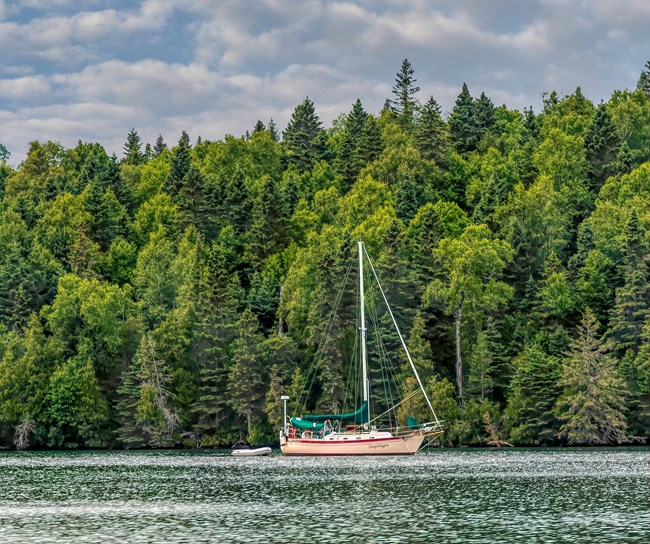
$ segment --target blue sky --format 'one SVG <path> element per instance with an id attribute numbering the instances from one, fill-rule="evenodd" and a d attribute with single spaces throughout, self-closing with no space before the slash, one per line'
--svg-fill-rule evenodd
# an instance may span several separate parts
<path id="1" fill-rule="evenodd" d="M 529 105 L 539 112 L 542 93 L 554 90 L 566 95 L 580 85 L 585 95 L 595 101 L 608 98 L 614 89 L 633 88 L 650 53 L 650 0 L 371 0 L 352 2 L 317 0 L 157 0 L 134 1 L 64 0 L 0 0 L 0 140 L 12 153 L 10 163 L 19 164 L 31 140 L 54 140 L 71 147 L 79 140 L 98 142 L 119 156 L 128 131 L 133 126 L 145 140 L 153 143 L 159 133 L 172 145 L 185 129 L 192 138 L 221 139 L 226 133 L 241 135 L 259 119 L 266 123 L 271 117 L 282 130 L 296 105 L 309 95 L 326 126 L 359 97 L 367 109 L 376 113 L 389 95 L 403 57 L 409 58 L 414 66 L 423 103 L 432 94 L 448 112 L 465 81 L 475 97 L 483 91 L 496 103 L 519 109 Z"/>

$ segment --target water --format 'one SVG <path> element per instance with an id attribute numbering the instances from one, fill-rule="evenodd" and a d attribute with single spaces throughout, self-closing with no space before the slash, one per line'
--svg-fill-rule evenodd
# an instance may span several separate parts
<path id="1" fill-rule="evenodd" d="M 650 453 L 649 449 L 553 450 L 437 450 L 413 457 L 371 458 L 232 458 L 225 452 L 68 452 L 0 453 L 0 543 L 69 542 L 169 543 L 238 542 L 379 543 L 402 542 L 495 542 L 650 543 Z"/>

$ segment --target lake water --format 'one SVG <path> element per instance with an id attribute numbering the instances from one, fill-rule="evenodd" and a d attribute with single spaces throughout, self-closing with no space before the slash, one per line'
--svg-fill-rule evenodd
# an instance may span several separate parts
<path id="1" fill-rule="evenodd" d="M 0 543 L 48 542 L 159 542 L 163 543 L 282 542 L 325 544 L 332 542 L 434 542 L 455 543 L 501 542 L 650 543 L 650 453 L 649 449 L 618 449 L 478 450 L 435 450 L 412 457 L 368 458 L 231 458 L 227 452 L 0 452 Z"/>

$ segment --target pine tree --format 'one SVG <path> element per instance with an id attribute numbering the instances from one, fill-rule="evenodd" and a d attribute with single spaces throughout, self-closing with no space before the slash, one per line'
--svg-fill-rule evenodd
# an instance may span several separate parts
<path id="1" fill-rule="evenodd" d="M 346 116 L 345 123 L 345 129 L 337 158 L 337 166 L 345 181 L 345 187 L 350 188 L 356 180 L 360 171 L 364 164 L 360 151 L 360 146 L 364 131 L 365 125 L 369 116 L 364 110 L 360 100 L 356 100 L 350 113 Z"/>
<path id="2" fill-rule="evenodd" d="M 597 109 L 585 138 L 586 157 L 589 163 L 589 168 L 590 186 L 591 190 L 597 193 L 604 182 L 608 177 L 614 173 L 613 168 L 619 151 L 620 143 L 620 139 L 612 122 L 611 116 L 608 111 L 606 105 L 601 103 Z"/>
<path id="3" fill-rule="evenodd" d="M 625 398 L 627 394 L 623 380 L 618 375 L 615 365 L 615 361 L 610 354 L 610 345 L 597 336 L 599 325 L 592 311 L 588 309 L 585 313 L 578 331 L 578 337 L 572 342 L 570 352 L 563 362 L 563 376 L 559 383 L 563 391 L 556 404 L 556 416 L 563 422 L 560 428 L 560 434 L 571 444 L 603 445 L 627 441 L 625 415 Z"/>
<path id="4" fill-rule="evenodd" d="M 127 136 L 127 140 L 124 146 L 124 155 L 123 163 L 136 166 L 144 162 L 145 158 L 141 151 L 141 147 L 142 145 L 141 140 L 136 130 L 132 127 Z"/>
<path id="5" fill-rule="evenodd" d="M 643 229 L 639 226 L 639 219 L 636 210 L 631 210 L 627 226 L 623 265 L 622 270 L 624 284 L 616 290 L 616 301 L 609 329 L 609 334 L 614 343 L 617 353 L 623 355 L 626 350 L 631 350 L 636 354 L 640 346 L 641 333 L 646 317 L 649 313 L 650 296 L 649 273 L 647 261 L 648 257 L 648 252 Z"/>
<path id="6" fill-rule="evenodd" d="M 637 84 L 637 88 L 643 91 L 646 97 L 650 100 L 650 60 L 648 60 L 645 65 L 645 69 L 641 73 L 639 80 Z"/>
<path id="7" fill-rule="evenodd" d="M 474 150 L 478 144 L 477 129 L 475 114 L 474 101 L 469 92 L 468 85 L 464 82 L 461 92 L 457 98 L 455 104 L 448 121 L 449 130 L 454 144 L 457 150 L 461 153 L 465 153 Z"/>
<path id="8" fill-rule="evenodd" d="M 555 438 L 557 427 L 555 416 L 553 410 L 559 391 L 557 383 L 560 378 L 560 368 L 559 361 L 545 352 L 538 337 L 528 345 L 524 349 L 514 360 L 515 373 L 511 382 L 507 406 L 504 414 L 509 435 L 509 439 L 516 444 L 527 445 L 552 442 Z"/>
<path id="9" fill-rule="evenodd" d="M 440 107 L 432 95 L 420 110 L 416 123 L 416 128 L 415 143 L 423 158 L 436 161 L 437 164 L 444 165 L 444 159 L 448 152 L 448 140 L 449 138 L 446 124 L 442 118 Z"/>
<path id="10" fill-rule="evenodd" d="M 258 120 L 255 125 L 253 129 L 253 134 L 263 132 L 266 130 L 266 126 L 264 124 L 261 120 Z"/>
<path id="11" fill-rule="evenodd" d="M 486 134 L 494 130 L 496 125 L 495 114 L 495 108 L 490 98 L 487 97 L 483 91 L 479 98 L 474 103 L 474 118 L 476 125 L 477 140 L 479 140 Z"/>
<path id="12" fill-rule="evenodd" d="M 154 156 L 158 156 L 167 148 L 167 144 L 165 143 L 163 138 L 162 135 L 158 135 L 153 150 L 153 154 Z"/>
<path id="13" fill-rule="evenodd" d="M 392 91 L 395 97 L 391 102 L 391 109 L 397 116 L 401 123 L 405 126 L 410 127 L 413 123 L 417 100 L 414 96 L 419 92 L 420 88 L 415 85 L 417 79 L 414 78 L 414 71 L 408 59 L 404 59 L 402 63 L 400 71 L 397 73 L 394 85 Z"/>
<path id="14" fill-rule="evenodd" d="M 237 338 L 234 343 L 232 366 L 229 371 L 228 392 L 230 405 L 237 415 L 246 419 L 247 429 L 247 436 L 251 436 L 253 422 L 259 417 L 264 399 L 264 386 L 263 355 L 262 351 L 263 341 L 262 336 L 258 331 L 259 325 L 257 319 L 248 307 L 242 315 L 237 324 L 236 334 Z"/>
<path id="15" fill-rule="evenodd" d="M 315 112 L 314 103 L 307 97 L 304 102 L 296 107 L 283 136 L 283 143 L 289 164 L 295 164 L 300 171 L 310 170 L 314 163 L 322 158 L 325 151 L 323 144 L 323 131 L 320 120 Z"/>
<path id="16" fill-rule="evenodd" d="M 381 154 L 384 148 L 381 131 L 376 118 L 369 114 L 366 119 L 359 139 L 358 150 L 359 159 L 363 165 L 367 165 L 377 159 Z"/>
<path id="17" fill-rule="evenodd" d="M 0 163 L 5 163 L 9 158 L 10 157 L 10 153 L 6 147 L 6 146 L 0 143 Z"/>
<path id="18" fill-rule="evenodd" d="M 269 122 L 268 129 L 269 132 L 273 141 L 275 142 L 279 142 L 279 136 L 275 122 L 274 122 L 272 118 Z"/>
<path id="19" fill-rule="evenodd" d="M 222 229 L 218 239 L 211 247 L 201 275 L 199 301 L 197 307 L 197 329 L 193 348 L 199 369 L 198 394 L 192 409 L 196 417 L 195 430 L 202 438 L 202 443 L 206 445 L 220 441 L 218 437 L 223 435 L 221 424 L 227 415 L 227 380 L 228 368 L 232 359 L 232 349 L 236 334 L 235 328 L 240 301 L 243 297 L 238 277 L 234 270 L 237 265 L 234 231 L 230 225 Z"/>
<path id="20" fill-rule="evenodd" d="M 166 183 L 166 189 L 172 197 L 178 195 L 182 187 L 184 178 L 189 172 L 191 165 L 191 157 L 190 138 L 186 131 L 183 131 L 177 147 L 174 150 L 172 154 L 171 167 L 169 177 Z"/>
<path id="21" fill-rule="evenodd" d="M 209 239 L 212 237 L 215 212 L 214 196 L 209 189 L 199 169 L 192 165 L 182 181 L 178 195 L 178 202 L 180 206 L 187 214 L 188 222 L 196 227 L 198 231 Z"/>

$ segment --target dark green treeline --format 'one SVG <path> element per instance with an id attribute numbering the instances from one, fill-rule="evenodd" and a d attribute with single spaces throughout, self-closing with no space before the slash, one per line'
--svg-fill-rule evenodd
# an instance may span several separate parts
<path id="1" fill-rule="evenodd" d="M 53 142 L 34 142 L 17 170 L 0 161 L 0 447 L 141 447 L 230 445 L 242 437 L 255 444 L 273 440 L 281 418 L 280 394 L 300 395 L 357 239 L 363 239 L 379 270 L 440 418 L 447 421 L 443 444 L 479 444 L 504 440 L 517 445 L 622 443 L 648 435 L 650 422 L 650 106 L 647 69 L 642 73 L 636 91 L 615 91 L 608 102 L 594 105 L 577 89 L 571 96 L 545 95 L 542 113 L 497 107 L 484 93 L 474 94 L 464 85 L 449 116 L 417 87 L 413 67 L 405 60 L 395 81 L 394 96 L 376 116 L 358 100 L 327 129 L 309 98 L 299 105 L 282 135 L 273 122 L 259 122 L 244 137 L 194 141 L 184 132 L 173 148 L 161 138 L 146 147 L 135 130 L 129 132 L 122 158 L 107 155 L 101 145 L 81 142 L 71 150 Z M 354 332 L 345 315 L 334 321 L 313 390 L 319 393 L 314 409 L 342 409 Z"/>

